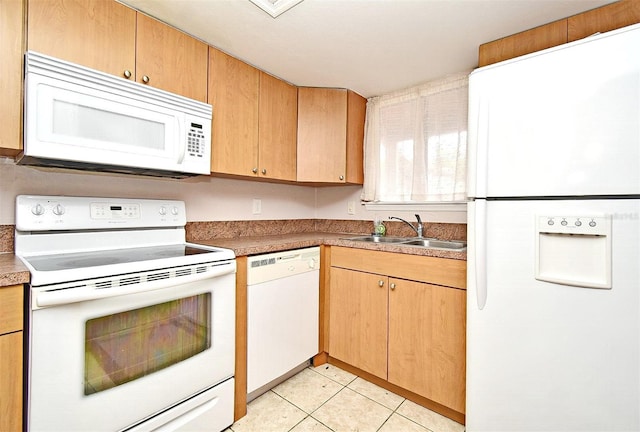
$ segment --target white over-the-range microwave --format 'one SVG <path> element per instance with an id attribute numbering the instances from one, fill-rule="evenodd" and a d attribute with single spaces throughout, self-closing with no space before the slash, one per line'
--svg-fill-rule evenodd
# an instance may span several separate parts
<path id="1" fill-rule="evenodd" d="M 28 51 L 25 60 L 24 148 L 18 159 L 19 164 L 138 174 L 179 178 L 210 173 L 211 133 L 212 109 L 211 105 L 34 52 Z"/>

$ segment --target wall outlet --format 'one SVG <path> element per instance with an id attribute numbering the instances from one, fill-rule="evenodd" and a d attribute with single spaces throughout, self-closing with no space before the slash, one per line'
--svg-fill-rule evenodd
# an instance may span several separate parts
<path id="1" fill-rule="evenodd" d="M 355 213 L 355 201 L 350 201 L 348 202 L 347 211 L 349 215 L 354 215 Z"/>
<path id="2" fill-rule="evenodd" d="M 252 212 L 254 215 L 261 214 L 261 200 L 259 199 L 253 199 L 252 208 Z"/>

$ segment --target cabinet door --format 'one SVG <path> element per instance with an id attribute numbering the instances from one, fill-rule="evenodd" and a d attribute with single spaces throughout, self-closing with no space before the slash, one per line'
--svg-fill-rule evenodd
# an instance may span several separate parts
<path id="1" fill-rule="evenodd" d="M 212 138 L 212 157 L 211 166 L 212 172 L 226 174 L 245 176 L 256 176 L 258 172 L 258 114 L 259 70 L 214 48 L 209 47 L 209 102 L 213 107 Z"/>
<path id="2" fill-rule="evenodd" d="M 22 365 L 23 361 L 22 352 L 22 344 L 23 332 L 21 331 L 0 336 L 0 431 L 7 432 L 17 432 L 22 430 L 22 390 L 23 384 L 22 375 Z"/>
<path id="3" fill-rule="evenodd" d="M 204 102 L 207 102 L 207 68 L 208 46 L 204 43 L 176 29 L 138 12 L 137 17 L 136 52 L 136 81 L 142 83 Z"/>
<path id="4" fill-rule="evenodd" d="M 22 431 L 22 399 L 23 377 L 22 369 L 23 359 L 22 355 L 23 349 L 23 295 L 24 289 L 21 284 L 7 287 L 0 287 L 0 432 Z"/>
<path id="5" fill-rule="evenodd" d="M 466 291 L 398 279 L 390 279 L 389 310 L 389 354 L 388 381 L 462 413 L 465 412 L 465 342 Z"/>
<path id="6" fill-rule="evenodd" d="M 12 285 L 14 286 L 0 287 L 0 334 L 10 333 L 23 330 L 23 305 L 24 289 L 22 285 Z"/>
<path id="7" fill-rule="evenodd" d="M 366 113 L 366 99 L 354 92 L 349 90 L 347 93 L 348 98 L 347 111 L 347 125 L 346 170 L 346 182 L 352 184 L 363 184 L 364 174 L 363 164 L 364 136 L 364 129 Z"/>
<path id="8" fill-rule="evenodd" d="M 297 179 L 301 182 L 315 182 L 342 183 L 346 182 L 347 91 L 342 89 L 312 88 L 298 88 Z"/>
<path id="9" fill-rule="evenodd" d="M 602 33 L 630 25 L 640 22 L 640 2 L 636 0 L 622 0 L 568 18 L 568 41 L 571 42 L 594 34 L 598 32 Z"/>
<path id="10" fill-rule="evenodd" d="M 297 98 L 297 88 L 264 72 L 260 72 L 259 119 L 259 175 L 265 178 L 296 181 Z"/>
<path id="11" fill-rule="evenodd" d="M 331 356 L 379 377 L 383 379 L 387 379 L 387 307 L 388 301 L 387 278 L 383 276 L 332 267 L 330 273 L 329 352 Z"/>
<path id="12" fill-rule="evenodd" d="M 479 66 L 483 66 L 495 63 L 562 44 L 567 43 L 567 20 L 563 19 L 513 35 L 480 45 L 479 50 Z"/>
<path id="13" fill-rule="evenodd" d="M 136 11 L 114 1 L 100 0 L 28 0 L 28 49 L 122 77 L 125 71 L 130 71 L 132 78 L 135 74 Z"/>
<path id="14" fill-rule="evenodd" d="M 22 147 L 21 132 L 22 82 L 23 46 L 24 41 L 23 32 L 23 16 L 24 4 L 22 0 L 0 1 L 0 57 L 3 61 L 0 61 L 0 117 L 3 125 L 0 129 L 0 155 L 12 156 L 18 153 Z"/>

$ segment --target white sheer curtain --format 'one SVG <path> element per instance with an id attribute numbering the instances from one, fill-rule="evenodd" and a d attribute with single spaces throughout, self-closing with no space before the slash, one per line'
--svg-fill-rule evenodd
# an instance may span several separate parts
<path id="1" fill-rule="evenodd" d="M 468 72 L 394 93 L 369 99 L 367 105 L 365 133 L 365 173 L 362 200 L 370 202 L 394 203 L 456 202 L 465 200 L 466 176 L 467 109 L 468 105 Z"/>

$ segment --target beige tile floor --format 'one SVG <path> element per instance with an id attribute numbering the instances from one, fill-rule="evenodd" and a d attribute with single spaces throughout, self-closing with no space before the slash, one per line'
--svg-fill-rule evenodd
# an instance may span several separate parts
<path id="1" fill-rule="evenodd" d="M 247 415 L 232 425 L 226 432 L 348 432 L 352 431 L 365 432 L 464 432 L 464 426 L 442 416 L 334 366 L 326 364 L 318 367 L 309 367 L 249 403 Z"/>

